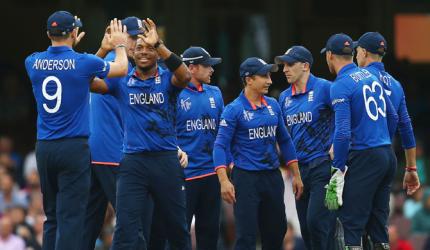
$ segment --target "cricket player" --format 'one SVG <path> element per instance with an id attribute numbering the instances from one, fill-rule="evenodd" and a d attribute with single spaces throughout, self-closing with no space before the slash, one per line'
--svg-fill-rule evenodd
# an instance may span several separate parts
<path id="1" fill-rule="evenodd" d="M 114 96 L 91 93 L 90 100 L 90 132 L 89 143 L 91 154 L 91 185 L 86 217 L 85 224 L 85 230 L 82 250 L 93 250 L 97 239 L 101 231 L 104 222 L 106 210 L 109 202 L 115 209 L 116 201 L 116 181 L 119 170 L 119 163 L 122 157 L 123 134 L 122 121 L 118 102 Z M 127 37 L 126 48 L 128 60 L 128 73 L 132 70 L 133 66 L 131 64 L 137 39 L 137 35 L 143 34 L 143 28 L 141 19 L 134 17 L 128 17 L 122 20 L 122 24 L 126 26 L 127 30 Z M 116 55 L 110 40 L 107 32 L 96 55 L 104 59 L 108 62 L 113 61 Z M 148 236 L 147 231 L 143 234 Z"/>
<path id="2" fill-rule="evenodd" d="M 382 60 L 386 53 L 387 49 L 387 43 L 384 37 L 379 32 L 367 32 L 361 36 L 357 42 L 353 42 L 357 52 L 356 57 L 358 66 L 362 67 L 378 78 L 385 90 L 385 92 L 390 99 L 399 118 L 398 126 L 398 130 L 405 153 L 406 165 L 403 186 L 407 191 L 408 196 L 412 194 L 420 187 L 419 179 L 416 170 L 416 145 L 411 120 L 408 113 L 404 91 L 401 84 L 385 70 Z M 389 211 L 389 207 L 386 203 L 384 208 L 372 211 L 371 216 L 367 225 L 366 230 L 372 241 L 374 249 L 387 249 L 388 243 L 386 236 L 386 229 L 379 225 L 379 218 L 384 217 L 388 217 Z"/>
<path id="3" fill-rule="evenodd" d="M 120 163 L 120 172 L 117 187 L 117 220 L 112 249 L 128 249 L 133 250 L 137 248 L 139 224 L 149 195 L 153 198 L 155 205 L 165 220 L 167 231 L 167 238 L 172 249 L 190 249 L 190 240 L 186 218 L 186 206 L 184 173 L 179 161 L 175 125 L 177 99 L 181 90 L 187 86 L 191 78 L 190 72 L 179 56 L 171 52 L 158 37 L 155 23 L 151 20 L 142 21 L 146 28 L 144 35 L 139 35 L 136 45 L 134 56 L 136 67 L 129 73 L 127 77 L 114 79 L 106 82 L 97 78 L 93 82 L 94 89 L 101 93 L 106 92 L 116 97 L 120 105 L 124 127 L 124 156 Z M 157 66 L 158 56 L 163 59 L 168 70 L 164 70 Z"/>
<path id="4" fill-rule="evenodd" d="M 279 167 L 277 144 L 279 144 L 280 151 L 293 175 L 293 189 L 298 199 L 301 195 L 303 187 L 298 167 L 296 154 L 293 143 L 284 123 L 281 109 L 275 99 L 265 96 L 272 82 L 269 74 L 278 70 L 277 65 L 268 64 L 260 58 L 252 57 L 245 60 L 240 67 L 240 76 L 243 81 L 244 89 L 238 97 L 223 110 L 220 125 L 213 152 L 215 169 L 219 179 L 222 197 L 226 202 L 234 204 L 234 211 L 236 227 L 236 250 L 247 250 L 256 248 L 257 231 L 261 233 L 262 249 L 281 249 L 284 236 L 287 229 L 284 199 L 284 183 Z M 228 163 L 226 153 L 230 148 L 235 166 L 232 171 L 232 184 L 227 176 L 226 167 Z"/>
<path id="5" fill-rule="evenodd" d="M 358 68 L 353 62 L 353 41 L 347 34 L 335 34 L 330 37 L 321 52 L 326 54 L 326 59 L 330 72 L 337 75 L 330 89 L 330 96 L 335 115 L 335 126 L 333 142 L 334 156 L 331 178 L 327 187 L 325 202 L 330 211 L 339 209 L 338 216 L 343 225 L 345 244 L 346 249 L 362 249 L 361 238 L 372 211 L 383 209 L 388 206 L 391 183 L 394 177 L 396 166 L 396 159 L 391 146 L 391 137 L 396 129 L 398 117 L 391 102 L 385 93 L 381 82 L 367 70 Z M 386 226 L 386 217 L 381 213 L 378 217 L 379 222 L 377 226 Z"/>
<path id="6" fill-rule="evenodd" d="M 220 188 L 214 167 L 212 154 L 221 114 L 224 108 L 224 104 L 221 92 L 218 87 L 210 85 L 212 75 L 214 72 L 213 66 L 217 64 L 221 63 L 221 58 L 213 58 L 204 48 L 198 47 L 191 47 L 183 52 L 182 59 L 189 69 L 192 77 L 190 82 L 186 88 L 180 94 L 178 100 L 178 108 L 182 111 L 177 113 L 176 120 L 176 127 L 178 139 L 178 144 L 182 150 L 188 154 L 188 166 L 184 169 L 186 181 L 187 214 L 188 226 L 190 229 L 193 216 L 195 217 L 195 228 L 197 245 L 197 249 L 216 250 L 219 232 L 220 200 Z"/>
<path id="7" fill-rule="evenodd" d="M 291 86 L 280 94 L 279 102 L 285 122 L 295 146 L 300 168 L 300 173 L 304 186 L 303 194 L 300 199 L 296 201 L 296 206 L 300 224 L 301 234 L 308 250 L 331 250 L 333 246 L 333 232 L 335 224 L 335 215 L 324 206 L 325 186 L 330 181 L 331 160 L 328 152 L 331 146 L 334 123 L 330 99 L 330 92 L 331 82 L 315 76 L 311 73 L 311 67 L 313 63 L 313 58 L 311 52 L 303 46 L 293 46 L 283 55 L 275 57 L 275 64 L 283 64 L 283 72 Z"/>
<path id="8" fill-rule="evenodd" d="M 195 229 L 197 245 L 197 249 L 216 250 L 219 232 L 220 208 L 220 189 L 213 162 L 212 152 L 222 111 L 224 107 L 222 95 L 219 88 L 210 84 L 212 75 L 214 71 L 213 67 L 221 62 L 222 58 L 213 58 L 203 47 L 190 47 L 183 52 L 182 59 L 189 69 L 192 77 L 187 87 L 180 93 L 177 104 L 177 109 L 181 111 L 176 113 L 176 128 L 179 147 L 188 154 L 188 166 L 184 169 L 186 181 L 187 215 L 188 228 L 191 228 L 191 223 L 194 215 L 195 221 Z M 161 223 L 163 219 L 155 208 L 151 232 L 150 250 L 165 249 L 166 242 L 165 229 Z"/>
<path id="9" fill-rule="evenodd" d="M 52 45 L 44 52 L 37 52 L 26 58 L 25 64 L 28 75 L 31 81 L 38 111 L 36 153 L 37 165 L 40 176 L 44 210 L 47 218 L 44 224 L 43 243 L 43 250 L 57 249 L 62 250 L 81 250 L 81 243 L 84 231 L 84 223 L 90 184 L 90 153 L 88 145 L 89 127 L 89 93 L 91 80 L 95 77 L 117 77 L 127 75 L 127 58 L 125 49 L 126 37 L 126 28 L 116 19 L 111 21 L 111 38 L 116 54 L 115 61 L 108 63 L 93 55 L 77 53 L 72 48 L 84 35 L 78 35 L 78 28 L 82 27 L 82 23 L 67 11 L 57 11 L 50 16 L 47 21 L 47 33 Z"/>

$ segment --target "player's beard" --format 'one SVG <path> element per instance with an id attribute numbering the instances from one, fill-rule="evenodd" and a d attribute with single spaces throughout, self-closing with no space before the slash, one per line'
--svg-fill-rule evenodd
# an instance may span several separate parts
<path id="1" fill-rule="evenodd" d="M 137 66 L 141 72 L 147 72 L 151 70 L 155 67 L 156 67 L 157 64 L 155 62 L 154 64 L 147 66 L 143 67 L 141 66 Z"/>

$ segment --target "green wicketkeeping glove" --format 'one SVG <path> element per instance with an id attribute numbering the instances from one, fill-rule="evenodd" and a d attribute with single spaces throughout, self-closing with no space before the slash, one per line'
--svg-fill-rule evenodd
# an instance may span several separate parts
<path id="1" fill-rule="evenodd" d="M 345 171 L 343 172 L 339 169 L 333 167 L 331 168 L 332 174 L 331 178 L 329 182 L 326 186 L 325 206 L 330 210 L 337 210 L 343 203 L 342 195 L 343 195 L 344 182 L 344 178 L 348 168 L 349 167 L 345 166 Z"/>

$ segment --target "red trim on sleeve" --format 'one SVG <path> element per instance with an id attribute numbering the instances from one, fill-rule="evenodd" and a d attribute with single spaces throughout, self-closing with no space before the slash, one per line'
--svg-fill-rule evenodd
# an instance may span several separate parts
<path id="1" fill-rule="evenodd" d="M 98 165 L 114 166 L 118 166 L 120 165 L 119 163 L 111 162 L 103 162 L 93 161 L 90 163 Z"/>
<path id="2" fill-rule="evenodd" d="M 219 169 L 221 168 L 225 168 L 226 170 L 227 166 L 223 165 L 221 165 L 216 167 L 215 168 L 215 172 Z"/>
<path id="3" fill-rule="evenodd" d="M 213 173 L 210 173 L 198 176 L 187 178 L 184 180 L 188 181 L 192 180 L 199 179 L 209 176 L 216 175 L 216 172 L 211 172 Z"/>
<path id="4" fill-rule="evenodd" d="M 298 160 L 296 159 L 292 160 L 290 160 L 290 161 L 286 163 L 286 166 L 290 165 L 291 163 L 298 162 Z"/>

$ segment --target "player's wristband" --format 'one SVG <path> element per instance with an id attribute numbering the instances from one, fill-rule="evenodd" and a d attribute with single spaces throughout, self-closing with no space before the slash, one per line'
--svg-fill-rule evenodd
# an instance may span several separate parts
<path id="1" fill-rule="evenodd" d="M 161 45 L 163 44 L 163 41 L 160 39 L 152 46 L 156 49 Z"/>
<path id="2" fill-rule="evenodd" d="M 179 68 L 182 63 L 182 59 L 180 57 L 173 53 L 171 53 L 171 55 L 163 61 L 168 69 L 172 72 L 173 72 L 178 68 Z"/>
<path id="3" fill-rule="evenodd" d="M 416 172 L 417 170 L 416 166 L 409 166 L 411 167 L 407 167 L 404 169 L 408 172 Z"/>
<path id="4" fill-rule="evenodd" d="M 115 49 L 123 47 L 124 48 L 126 48 L 126 45 L 123 44 L 119 44 L 114 47 Z"/>

